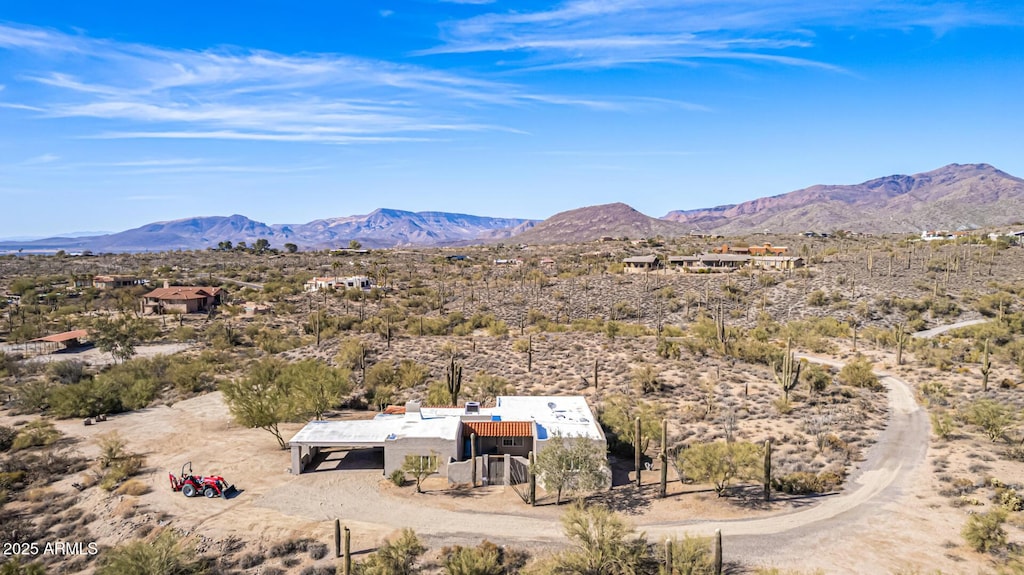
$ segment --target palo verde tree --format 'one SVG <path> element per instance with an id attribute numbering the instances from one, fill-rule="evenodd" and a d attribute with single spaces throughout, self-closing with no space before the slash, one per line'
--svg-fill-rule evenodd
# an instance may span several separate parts
<path id="1" fill-rule="evenodd" d="M 665 409 L 661 404 L 637 399 L 621 394 L 608 397 L 604 402 L 599 412 L 599 420 L 603 428 L 611 434 L 610 441 L 611 447 L 616 452 L 632 451 L 637 447 L 636 442 L 635 419 L 640 416 L 641 422 L 641 434 L 639 447 L 642 452 L 646 452 L 652 439 L 660 436 L 661 421 L 665 416 Z"/>
<path id="2" fill-rule="evenodd" d="M 279 430 L 279 423 L 295 418 L 296 406 L 287 377 L 281 377 L 286 365 L 278 358 L 266 358 L 253 365 L 246 377 L 221 383 L 221 390 L 232 414 L 237 423 L 246 427 L 264 429 L 273 435 L 283 450 L 287 446 Z"/>
<path id="3" fill-rule="evenodd" d="M 757 478 L 763 470 L 760 465 L 762 456 L 761 447 L 753 443 L 716 441 L 710 443 L 696 444 L 680 450 L 677 455 L 677 463 L 686 475 L 695 479 L 712 483 L 719 497 L 723 496 L 732 481 Z"/>
<path id="4" fill-rule="evenodd" d="M 428 456 L 412 455 L 406 456 L 402 466 L 401 471 L 407 475 L 411 475 L 414 479 L 417 493 L 422 493 L 421 485 L 423 480 L 427 477 L 437 472 L 439 467 L 439 460 L 437 454 L 432 454 Z"/>
<path id="5" fill-rule="evenodd" d="M 531 467 L 531 472 L 537 476 L 546 491 L 556 493 L 556 504 L 561 505 L 563 493 L 574 494 L 596 490 L 608 484 L 610 471 L 607 466 L 606 455 L 598 443 L 582 438 L 568 439 L 559 435 L 552 435 L 545 448 L 536 455 L 535 463 Z"/>
<path id="6" fill-rule="evenodd" d="M 93 323 L 91 337 L 96 346 L 102 351 L 110 353 L 115 362 L 123 362 L 135 355 L 135 349 L 140 339 L 139 333 L 142 327 L 141 320 L 136 320 L 125 314 L 114 319 L 99 318 Z"/>
<path id="7" fill-rule="evenodd" d="M 283 386 L 291 390 L 297 414 L 311 416 L 318 420 L 323 419 L 324 412 L 339 405 L 345 396 L 352 391 L 351 371 L 345 368 L 333 368 L 322 361 L 315 359 L 305 359 L 286 365 L 281 372 Z"/>

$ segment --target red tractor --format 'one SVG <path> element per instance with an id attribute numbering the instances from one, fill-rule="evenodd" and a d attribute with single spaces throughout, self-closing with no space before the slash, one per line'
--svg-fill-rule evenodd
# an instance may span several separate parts
<path id="1" fill-rule="evenodd" d="M 188 498 L 202 494 L 209 498 L 222 496 L 235 490 L 234 485 L 228 485 L 222 476 L 199 476 L 193 475 L 190 461 L 182 466 L 181 475 L 176 477 L 173 473 L 169 473 L 170 484 L 174 492 L 181 492 Z"/>

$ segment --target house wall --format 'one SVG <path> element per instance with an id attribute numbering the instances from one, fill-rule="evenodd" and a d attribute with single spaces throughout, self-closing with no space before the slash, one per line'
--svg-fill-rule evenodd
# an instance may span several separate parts
<path id="1" fill-rule="evenodd" d="M 459 460 L 458 441 L 438 438 L 401 438 L 390 439 L 385 442 L 384 453 L 384 471 L 385 475 L 392 473 L 395 469 L 400 469 L 404 463 L 406 455 L 415 455 L 422 456 L 437 455 L 439 463 L 438 473 L 442 476 L 446 476 L 449 459 Z"/>
<path id="2" fill-rule="evenodd" d="M 494 437 L 477 438 L 477 446 L 478 454 L 510 454 L 515 456 L 526 457 L 533 448 L 533 438 L 529 437 L 523 437 L 523 446 L 502 446 L 502 440 L 506 438 Z"/>

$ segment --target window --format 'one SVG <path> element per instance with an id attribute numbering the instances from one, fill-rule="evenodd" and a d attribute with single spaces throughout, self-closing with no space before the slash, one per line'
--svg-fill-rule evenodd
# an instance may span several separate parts
<path id="1" fill-rule="evenodd" d="M 507 447 L 522 447 L 524 444 L 524 437 L 514 437 L 512 438 L 502 438 L 502 446 Z"/>

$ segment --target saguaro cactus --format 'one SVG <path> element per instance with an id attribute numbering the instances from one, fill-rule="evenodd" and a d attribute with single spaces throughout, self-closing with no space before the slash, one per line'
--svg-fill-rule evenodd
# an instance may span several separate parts
<path id="1" fill-rule="evenodd" d="M 452 405 L 457 406 L 462 383 L 462 366 L 458 364 L 453 356 L 450 360 L 446 373 L 446 377 L 447 389 L 449 393 Z"/>
<path id="2" fill-rule="evenodd" d="M 770 440 L 766 440 L 764 446 L 764 497 L 765 501 L 769 501 L 770 499 L 772 464 L 772 446 Z"/>
<path id="3" fill-rule="evenodd" d="M 527 371 L 532 373 L 532 361 L 533 355 L 532 338 L 532 334 L 528 340 L 527 357 L 528 361 L 527 366 Z"/>
<path id="4" fill-rule="evenodd" d="M 905 323 L 901 323 L 896 326 L 894 333 L 894 338 L 897 345 L 897 365 L 902 365 L 903 361 L 903 353 L 905 345 L 909 339 L 909 333 L 905 330 Z"/>
<path id="5" fill-rule="evenodd" d="M 642 488 L 641 471 L 641 465 L 642 453 L 641 448 L 642 438 L 641 419 L 638 415 L 635 419 L 634 449 L 635 455 L 636 483 L 637 488 Z"/>
<path id="6" fill-rule="evenodd" d="M 536 472 L 535 468 L 536 464 L 536 459 L 535 452 L 530 451 L 528 455 L 529 465 L 528 475 L 529 501 L 532 506 L 536 506 Z"/>
<path id="7" fill-rule="evenodd" d="M 990 372 L 991 370 L 991 363 L 989 355 L 989 339 L 986 339 L 984 345 L 984 354 L 981 367 L 983 391 L 987 391 Z"/>
<path id="8" fill-rule="evenodd" d="M 719 300 L 717 312 L 715 317 L 716 329 L 716 336 L 718 341 L 721 346 L 723 355 L 728 355 L 730 338 L 727 327 L 725 323 L 724 308 L 722 301 Z"/>
<path id="9" fill-rule="evenodd" d="M 595 391 L 599 391 L 599 382 L 598 378 L 599 374 L 598 369 L 598 360 L 595 358 L 593 366 L 593 379 L 594 383 Z"/>
<path id="10" fill-rule="evenodd" d="M 344 552 L 343 571 L 343 575 L 351 575 L 352 570 L 351 551 L 351 534 L 350 529 L 346 526 L 344 529 Z"/>
<path id="11" fill-rule="evenodd" d="M 773 361 L 771 365 L 775 379 L 782 389 L 784 393 L 785 401 L 788 402 L 789 398 L 789 392 L 797 386 L 802 365 L 796 359 L 792 351 L 791 340 L 788 340 L 786 350 L 781 367 Z"/>
<path id="12" fill-rule="evenodd" d="M 659 495 L 662 499 L 667 496 L 668 459 L 667 430 L 667 420 L 662 420 L 661 448 L 659 456 L 660 464 L 660 488 Z M 671 560 L 668 565 L 671 566 Z"/>
<path id="13" fill-rule="evenodd" d="M 722 538 L 721 530 L 717 528 L 715 532 L 714 553 L 714 557 L 713 561 L 714 565 L 714 575 L 722 575 L 723 569 L 723 561 Z"/>

